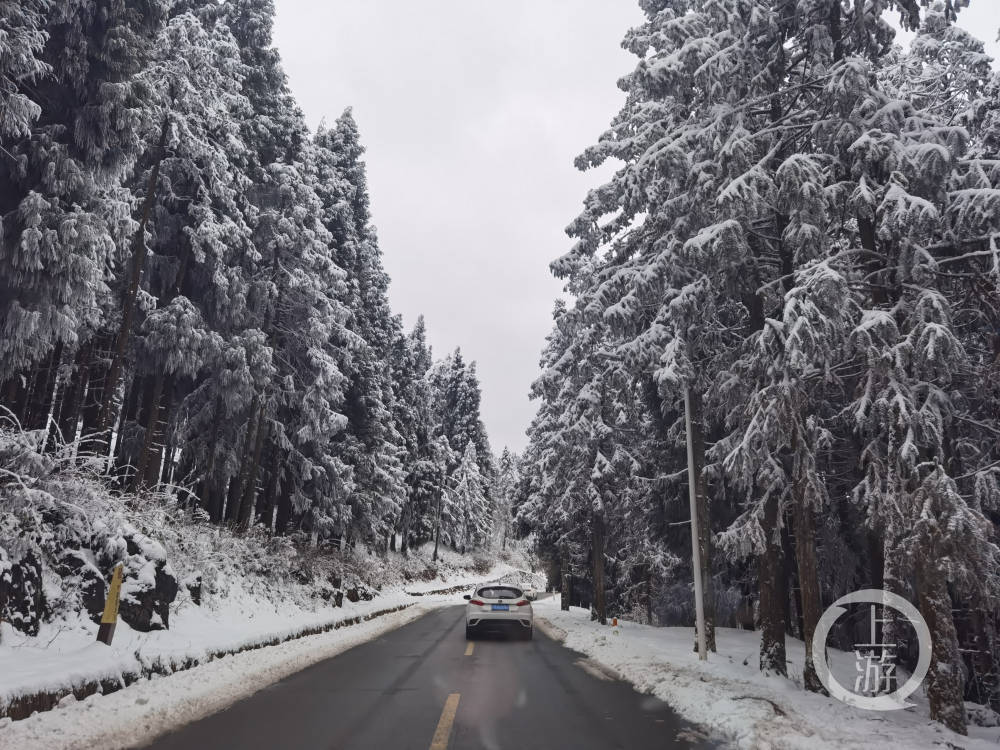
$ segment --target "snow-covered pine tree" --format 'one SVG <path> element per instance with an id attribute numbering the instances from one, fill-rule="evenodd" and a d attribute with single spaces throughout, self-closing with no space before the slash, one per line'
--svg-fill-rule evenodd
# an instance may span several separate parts
<path id="1" fill-rule="evenodd" d="M 855 333 L 859 357 L 868 363 L 861 397 L 851 404 L 859 432 L 864 436 L 864 477 L 858 484 L 857 495 L 865 500 L 871 523 L 883 531 L 886 586 L 915 594 L 932 630 L 935 646 L 928 686 L 932 715 L 960 733 L 966 728 L 955 617 L 957 600 L 974 608 L 996 606 L 995 548 L 983 532 L 983 500 L 996 454 L 984 444 L 995 444 L 996 394 L 983 390 L 995 350 L 995 307 L 988 302 L 996 287 L 988 268 L 995 265 L 996 250 L 988 238 L 997 226 L 995 181 L 990 180 L 991 163 L 968 158 L 969 127 L 979 129 L 983 105 L 972 101 L 979 91 L 988 90 L 980 46 L 961 32 L 947 28 L 949 9 L 938 3 L 929 12 L 917 44 L 902 64 L 903 74 L 884 77 L 876 112 L 896 112 L 895 119 L 876 121 L 858 142 L 863 162 L 855 167 L 869 186 L 868 235 L 862 241 L 877 252 L 866 270 L 873 287 L 863 321 Z M 945 552 L 941 544 L 962 543 L 962 551 Z M 954 535 L 940 533 L 940 524 L 954 530 Z"/>
<path id="2" fill-rule="evenodd" d="M 348 499 L 352 490 L 350 469 L 337 455 L 333 445 L 348 423 L 342 411 L 347 380 L 343 373 L 345 352 L 332 344 L 347 339 L 346 323 L 349 314 L 344 303 L 346 273 L 334 262 L 331 237 L 320 221 L 321 202 L 298 165 L 272 165 L 268 171 L 277 199 L 259 224 L 256 245 L 261 254 L 261 272 L 257 280 L 258 314 L 262 328 L 275 352 L 276 377 L 250 407 L 243 446 L 243 468 L 235 480 L 239 482 L 240 524 L 245 526 L 252 516 L 257 471 L 268 443 L 281 451 L 272 469 L 282 471 L 278 516 L 285 519 L 293 512 L 302 529 L 322 537 L 344 534 L 350 525 L 369 521 L 365 518 L 352 519 Z"/>
<path id="3" fill-rule="evenodd" d="M 581 591 L 572 588 L 576 578 L 592 582 L 591 598 L 598 607 L 598 618 L 606 619 L 604 573 L 607 514 L 605 489 L 612 434 L 605 421 L 607 389 L 595 353 L 601 342 L 600 328 L 586 325 L 579 303 L 570 308 L 559 302 L 555 312 L 555 327 L 549 337 L 542 361 L 543 371 L 532 387 L 532 394 L 543 401 L 528 433 L 536 456 L 532 470 L 537 473 L 537 495 L 521 508 L 521 519 L 531 524 L 538 533 L 540 552 L 554 561 L 561 578 L 562 606 L 568 608 L 571 598 L 579 602 Z"/>
<path id="4" fill-rule="evenodd" d="M 123 320 L 120 326 L 122 370 L 131 358 L 126 399 L 120 420 L 117 463 L 134 471 L 134 483 L 156 484 L 166 448 L 166 427 L 185 398 L 220 360 L 224 337 L 233 331 L 230 322 L 248 315 L 238 293 L 241 286 L 237 258 L 249 250 L 251 237 L 246 223 L 248 179 L 235 165 L 247 159 L 236 122 L 249 113 L 249 105 L 241 93 L 244 70 L 235 41 L 223 25 L 207 28 L 192 12 L 174 17 L 160 35 L 151 65 L 143 75 L 157 96 L 147 114 L 146 141 L 150 144 L 135 181 L 139 200 L 151 199 L 148 224 L 141 242 L 133 243 L 134 253 L 127 266 L 126 303 L 134 305 L 141 290 L 154 309 L 138 310 L 138 335 L 133 342 Z M 184 428 L 174 437 L 180 441 L 199 438 Z"/>
<path id="5" fill-rule="evenodd" d="M 742 515 L 722 538 L 730 551 L 758 551 L 762 603 L 762 669 L 784 673 L 784 630 L 795 630 L 791 599 L 781 583 L 797 578 L 806 601 L 795 600 L 806 631 L 822 603 L 818 579 L 846 581 L 816 568 L 834 552 L 815 548 L 818 534 L 833 548 L 867 540 L 853 528 L 838 528 L 837 518 L 853 513 L 838 496 L 836 513 L 826 517 L 827 479 L 842 497 L 861 479 L 846 458 L 857 453 L 854 423 L 843 422 L 844 393 L 865 392 L 859 364 L 893 357 L 859 352 L 853 340 L 877 307 L 907 326 L 902 300 L 926 285 L 942 256 L 955 255 L 957 263 L 987 263 L 996 249 L 975 246 L 988 235 L 993 168 L 984 164 L 956 173 L 956 158 L 966 147 L 961 125 L 945 122 L 939 113 L 990 120 L 989 105 L 976 106 L 982 57 L 947 28 L 958 9 L 954 4 L 872 2 L 867 6 L 828 2 L 777 0 L 742 14 L 740 2 L 643 2 L 649 22 L 630 32 L 625 45 L 641 58 L 635 72 L 622 81 L 629 99 L 607 134 L 578 161 L 584 167 L 617 157 L 625 164 L 608 184 L 590 193 L 583 214 L 569 227 L 577 245 L 552 265 L 577 300 L 555 325 L 571 332 L 558 348 L 564 354 L 592 336 L 638 381 L 655 372 L 664 403 L 656 411 L 676 420 L 679 392 L 686 385 L 702 398 L 711 444 L 704 473 L 715 506 L 732 504 L 735 488 L 747 493 Z M 885 86 L 902 87 L 890 66 L 908 69 L 891 50 L 893 30 L 882 16 L 893 5 L 902 12 L 904 25 L 915 30 L 924 14 L 954 75 L 937 75 L 919 114 Z M 569 449 L 560 443 L 559 377 L 554 377 L 532 429 L 526 472 L 531 493 L 519 513 L 541 532 L 546 526 L 544 510 L 572 479 L 549 471 Z M 989 496 L 991 451 L 975 443 L 993 403 L 963 395 L 971 424 L 958 430 L 952 417 L 942 420 L 954 433 L 950 456 L 972 449 L 985 470 L 960 477 Z M 935 357 L 958 351 L 948 340 L 962 341 L 965 328 L 949 330 L 948 298 L 964 303 L 963 319 L 973 319 L 970 290 L 946 291 L 938 280 L 938 298 L 917 328 L 935 332 Z M 985 601 L 992 584 L 993 548 L 972 536 L 960 570 L 975 570 L 986 585 L 966 595 Z M 962 252 L 940 234 L 947 203 L 966 237 L 971 254 Z M 883 434 L 860 448 L 862 464 L 904 442 Z M 954 687 L 942 683 L 935 701 L 935 717 L 956 716 Z M 976 508 L 951 505 L 949 512 L 967 528 L 975 528 Z M 943 611 L 933 618 L 945 643 L 955 642 Z M 789 526 L 795 527 L 797 572 L 788 568 Z M 936 656 L 936 675 L 955 674 L 944 651 Z M 948 190 L 958 177 L 977 180 L 974 190 Z M 882 553 L 867 554 L 882 584 Z M 940 97 L 933 87 L 951 80 L 956 89 Z M 885 561 L 900 576 L 906 568 L 890 554 Z M 869 425 L 893 423 L 882 414 Z M 870 515 L 877 535 L 886 530 Z M 884 461 L 872 477 L 889 471 Z M 807 666 L 806 684 L 817 686 Z M 813 535 L 811 513 L 820 515 Z"/>
<path id="6" fill-rule="evenodd" d="M 513 521 L 514 501 L 519 481 L 518 467 L 519 457 L 505 446 L 495 465 L 492 495 L 495 506 L 495 533 L 494 542 L 498 538 L 500 550 L 506 550 L 507 543 L 511 535 L 511 529 Z"/>
<path id="7" fill-rule="evenodd" d="M 489 540 L 493 522 L 493 508 L 487 496 L 485 482 L 480 472 L 475 446 L 471 441 L 466 447 L 460 461 L 450 477 L 449 495 L 454 508 L 451 528 L 447 529 L 453 546 L 461 553 L 486 547 Z"/>
<path id="8" fill-rule="evenodd" d="M 481 390 L 475 370 L 475 363 L 466 363 L 459 348 L 454 353 L 435 363 L 428 375 L 434 394 L 433 403 L 437 434 L 445 437 L 452 450 L 456 452 L 456 459 L 464 454 L 467 445 L 471 443 L 475 446 L 481 472 L 485 479 L 491 475 L 490 457 L 491 453 L 485 429 L 480 414 Z"/>
<path id="9" fill-rule="evenodd" d="M 402 439 L 405 452 L 402 463 L 406 470 L 406 497 L 398 522 L 398 529 L 401 536 L 401 551 L 405 554 L 411 545 L 418 546 L 431 540 L 435 536 L 437 500 L 442 490 L 447 466 L 437 454 L 433 436 L 435 427 L 432 414 L 432 390 L 427 375 L 432 363 L 431 352 L 426 342 L 425 320 L 420 316 L 409 335 L 398 333 L 393 347 L 392 362 L 395 426 Z"/>
<path id="10" fill-rule="evenodd" d="M 126 3 L 121 0 L 103 0 L 89 5 L 58 1 L 41 5 L 27 4 L 13 20 L 22 27 L 13 38 L 18 54 L 37 44 L 39 32 L 46 40 L 40 55 L 31 55 L 47 67 L 45 74 L 31 81 L 31 97 L 41 108 L 30 132 L 19 126 L 20 137 L 5 134 L 0 169 L 0 221 L 0 265 L 5 269 L 0 284 L 0 378 L 3 403 L 29 422 L 44 422 L 49 412 L 55 373 L 65 350 L 87 344 L 101 328 L 114 302 L 109 298 L 108 270 L 118 263 L 117 251 L 134 228 L 128 192 L 121 186 L 142 146 L 138 135 L 146 94 L 134 79 L 146 62 L 155 35 L 165 16 L 162 0 Z M 22 86 L 10 104 L 26 114 Z M 26 57 L 21 62 L 33 69 L 36 64 Z M 35 26 L 24 36 L 24 23 Z"/>
<path id="11" fill-rule="evenodd" d="M 4 37 L 0 44 L 0 77 L 3 81 L 0 91 L 0 147 L 6 147 L 8 142 L 28 136 L 32 125 L 41 113 L 40 105 L 24 86 L 36 84 L 50 69 L 40 58 L 46 39 L 43 22 L 45 3 L 40 0 L 4 0 L 0 5 L 0 21 L 5 31 Z M 4 153 L 4 158 L 12 158 Z"/>
<path id="12" fill-rule="evenodd" d="M 971 485 L 976 504 L 997 528 L 1000 523 L 1000 429 L 997 417 L 1000 412 L 1000 289 L 1000 253 L 995 240 L 997 218 L 1000 214 L 1000 168 L 996 156 L 1000 138 L 1000 74 L 991 71 L 967 124 L 971 138 L 961 179 L 951 191 L 947 216 L 952 237 L 951 248 L 944 248 L 938 264 L 955 282 L 952 304 L 956 318 L 976 322 L 958 331 L 976 369 L 971 381 L 981 383 L 975 394 L 976 422 L 965 420 L 952 438 L 953 450 L 948 467 L 964 491 Z M 968 607 L 956 617 L 962 655 L 966 662 L 965 699 L 986 704 L 1000 713 L 1000 608 L 981 600 L 971 600 Z M 981 44 L 969 35 L 948 33 L 949 54 L 958 60 L 980 61 Z M 975 92 L 979 84 L 973 83 L 964 89 Z M 925 65 L 934 65 L 934 59 L 927 59 Z M 964 44 L 966 52 L 954 48 Z"/>
<path id="13" fill-rule="evenodd" d="M 335 260 L 347 273 L 347 295 L 345 303 L 351 313 L 346 327 L 354 336 L 341 344 L 351 350 L 351 356 L 344 362 L 349 383 L 345 391 L 344 411 L 349 424 L 341 442 L 341 459 L 353 469 L 356 490 L 351 499 L 359 525 L 353 532 L 367 540 L 382 539 L 394 528 L 405 497 L 404 476 L 400 463 L 401 437 L 396 431 L 392 413 L 394 393 L 385 363 L 389 358 L 395 328 L 388 304 L 388 278 L 383 269 L 376 235 L 370 223 L 366 173 L 357 125 L 348 109 L 329 130 L 321 126 L 314 139 L 311 152 L 317 193 L 323 203 L 323 224 L 331 234 Z"/>

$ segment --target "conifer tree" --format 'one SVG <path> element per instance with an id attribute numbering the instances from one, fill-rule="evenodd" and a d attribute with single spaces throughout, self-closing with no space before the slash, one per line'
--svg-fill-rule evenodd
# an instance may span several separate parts
<path id="1" fill-rule="evenodd" d="M 345 301 L 350 316 L 346 327 L 353 337 L 342 344 L 353 352 L 345 364 L 345 374 L 351 384 L 346 388 L 344 409 L 349 422 L 341 447 L 341 459 L 352 468 L 357 490 L 351 501 L 360 508 L 357 517 L 373 519 L 365 528 L 355 530 L 366 538 L 383 538 L 399 516 L 404 496 L 404 475 L 400 465 L 401 437 L 396 431 L 392 413 L 394 393 L 384 362 L 389 359 L 394 333 L 394 325 L 387 299 L 388 278 L 382 268 L 380 252 L 374 230 L 370 224 L 366 174 L 357 127 L 349 109 L 337 121 L 331 131 L 321 127 L 315 137 L 312 150 L 317 192 L 323 203 L 323 224 L 331 234 L 335 260 L 347 273 L 347 296 Z"/>
<path id="2" fill-rule="evenodd" d="M 9 101 L 21 137 L 3 136 L 4 157 L 0 162 L 0 182 L 5 186 L 0 201 L 0 265 L 7 269 L 0 283 L 0 373 L 4 402 L 21 416 L 48 414 L 54 373 L 65 349 L 72 350 L 93 338 L 115 306 L 109 295 L 108 270 L 118 262 L 117 251 L 133 228 L 128 194 L 122 185 L 142 146 L 137 134 L 147 97 L 135 77 L 147 62 L 153 39 L 165 15 L 161 0 L 125 4 L 120 0 L 102 0 L 92 7 L 70 2 L 51 2 L 43 7 L 29 3 L 11 18 L 20 28 L 13 41 L 21 55 L 46 40 L 41 54 L 22 57 L 21 86 Z M 23 87 L 30 81 L 31 100 L 46 105 L 37 111 L 27 103 Z M 38 115 L 29 132 L 24 117 Z"/>
<path id="3" fill-rule="evenodd" d="M 554 518 L 549 509 L 581 479 L 572 457 L 581 443 L 573 401 L 592 377 L 613 413 L 602 420 L 623 466 L 640 467 L 651 456 L 676 462 L 680 395 L 690 392 L 707 450 L 694 469 L 711 498 L 705 516 L 723 523 L 724 585 L 737 586 L 743 557 L 757 556 L 762 671 L 785 674 L 785 632 L 809 638 L 826 597 L 821 580 L 843 587 L 853 583 L 823 570 L 835 545 L 866 545 L 860 562 L 873 572 L 867 583 L 917 598 L 939 642 L 931 667 L 932 716 L 964 732 L 956 634 L 942 582 L 975 608 L 995 597 L 995 549 L 980 502 L 995 502 L 994 451 L 980 441 L 991 431 L 996 394 L 967 391 L 966 382 L 988 382 L 988 337 L 993 281 L 984 267 L 993 256 L 995 170 L 966 152 L 995 137 L 982 49 L 953 27 L 956 3 L 854 3 L 775 0 L 747 13 L 739 2 L 643 2 L 648 21 L 628 34 L 624 45 L 640 58 L 635 70 L 621 82 L 629 98 L 608 132 L 577 161 L 586 168 L 616 157 L 624 164 L 607 184 L 591 192 L 569 231 L 577 242 L 551 266 L 575 301 L 559 310 L 535 391 L 543 400 L 530 434 L 521 517 L 563 561 L 575 549 L 567 534 L 587 527 L 581 517 Z M 637 497 L 614 457 L 601 450 L 604 461 L 592 474 L 630 508 Z M 892 50 L 893 30 L 883 16 L 892 4 L 900 11 L 905 28 L 923 29 L 909 56 Z M 945 551 L 935 531 L 953 522 L 963 553 Z M 616 413 L 637 410 L 632 423 L 659 428 L 633 439 Z M 652 481 L 677 492 L 670 464 L 652 469 Z M 611 533 L 633 541 L 634 528 L 612 511 Z M 855 516 L 861 507 L 869 530 L 839 527 L 837 516 Z M 929 552 L 927 558 L 906 555 L 902 542 Z M 803 683 L 821 689 L 808 661 Z M 918 498 L 930 515 L 912 516 Z M 946 556 L 946 566 L 917 562 Z"/>
<path id="4" fill-rule="evenodd" d="M 41 108 L 24 86 L 35 85 L 50 69 L 40 58 L 47 37 L 43 24 L 44 3 L 39 0 L 4 0 L 0 5 L 0 15 L 5 33 L 0 45 L 0 78 L 4 82 L 0 88 L 0 146 L 5 147 L 8 142 L 28 136 L 31 127 L 40 114 Z M 5 158 L 11 158 L 10 154 L 4 154 Z"/>
<path id="5" fill-rule="evenodd" d="M 519 483 L 518 464 L 518 456 L 505 447 L 496 462 L 492 494 L 495 503 L 496 523 L 496 535 L 499 539 L 499 544 L 501 551 L 505 550 L 510 537 L 513 520 L 515 494 Z"/>

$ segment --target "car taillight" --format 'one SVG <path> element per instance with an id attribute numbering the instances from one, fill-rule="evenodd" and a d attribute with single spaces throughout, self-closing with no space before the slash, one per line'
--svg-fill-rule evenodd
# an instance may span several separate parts
<path id="1" fill-rule="evenodd" d="M 526 599 L 516 602 L 516 606 L 526 606 L 530 604 L 529 600 Z"/>
<path id="2" fill-rule="evenodd" d="M 470 604 L 478 606 L 483 606 L 485 602 L 476 599 L 472 599 L 471 601 L 470 599 Z"/>

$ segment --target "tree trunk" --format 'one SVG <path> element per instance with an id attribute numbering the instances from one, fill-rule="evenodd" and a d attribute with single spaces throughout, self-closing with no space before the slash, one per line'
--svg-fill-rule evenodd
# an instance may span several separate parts
<path id="1" fill-rule="evenodd" d="M 170 457 L 168 449 L 168 437 L 170 421 L 174 404 L 175 380 L 171 374 L 166 377 L 160 401 L 160 407 L 153 433 L 152 452 L 148 461 L 146 471 L 146 480 L 148 485 L 155 486 L 160 483 L 160 478 L 164 468 Z"/>
<path id="2" fill-rule="evenodd" d="M 28 374 L 11 376 L 5 386 L 4 405 L 23 426 L 25 412 L 30 392 L 31 380 Z"/>
<path id="3" fill-rule="evenodd" d="M 274 514 L 278 484 L 280 476 L 279 451 L 277 444 L 273 437 L 269 440 L 270 446 L 265 466 L 266 474 L 266 485 L 257 509 L 257 521 L 265 526 L 268 530 L 273 532 L 274 526 Z"/>
<path id="4" fill-rule="evenodd" d="M 938 559 L 928 559 L 920 565 L 919 578 L 919 609 L 930 630 L 932 645 L 932 656 L 926 683 L 926 690 L 930 705 L 930 718 L 940 722 L 957 733 L 967 735 L 967 728 L 963 697 L 962 675 L 956 630 L 952 616 L 952 604 L 944 576 L 937 567 Z"/>
<path id="5" fill-rule="evenodd" d="M 208 514 L 209 518 L 212 523 L 219 523 L 222 519 L 221 497 L 216 480 L 212 472 L 206 470 L 199 483 L 197 491 L 201 508 Z M 214 451 L 210 454 L 209 463 L 210 467 L 214 462 Z"/>
<path id="6" fill-rule="evenodd" d="M 47 427 L 49 415 L 53 405 L 53 396 L 56 378 L 62 355 L 63 345 L 60 341 L 50 354 L 35 368 L 34 381 L 31 395 L 26 405 L 24 418 L 21 423 L 27 430 L 38 430 Z"/>
<path id="7" fill-rule="evenodd" d="M 593 574 L 593 592 L 594 606 L 598 622 L 603 626 L 607 623 L 604 558 L 605 536 L 605 525 L 603 512 L 594 512 L 592 519 L 592 552 Z"/>
<path id="8" fill-rule="evenodd" d="M 976 607 L 964 610 L 961 617 L 956 617 L 955 621 L 960 651 L 966 664 L 968 677 L 965 688 L 965 696 L 966 700 L 985 705 L 1000 714 L 1000 639 L 997 626 L 1000 625 L 1000 613 Z"/>
<path id="9" fill-rule="evenodd" d="M 60 441 L 64 445 L 70 444 L 76 439 L 84 393 L 87 386 L 88 364 L 92 350 L 92 343 L 88 342 L 77 351 L 63 391 L 61 404 L 56 424 L 56 435 L 49 442 L 54 446 Z"/>
<path id="10" fill-rule="evenodd" d="M 439 492 L 437 514 L 436 522 L 435 539 L 434 551 L 433 552 L 432 561 L 437 561 L 439 548 L 441 527 L 441 523 L 443 495 L 443 491 Z"/>
<path id="11" fill-rule="evenodd" d="M 717 651 L 714 625 L 715 617 L 715 602 L 712 572 L 712 536 L 706 484 L 704 477 L 705 454 L 702 397 L 698 388 L 691 387 L 688 395 L 691 412 L 690 418 L 692 447 L 694 462 L 694 468 L 698 532 L 705 626 L 706 648 L 713 653 Z M 697 652 L 697 636 L 694 647 Z"/>
<path id="12" fill-rule="evenodd" d="M 785 595 L 783 599 L 783 617 L 786 629 L 786 634 L 795 637 L 801 637 L 801 631 L 798 627 L 799 619 L 799 614 L 797 605 L 795 553 L 790 531 L 792 520 L 790 513 L 786 513 L 781 528 L 782 562 L 782 571 L 780 577 L 785 584 Z"/>
<path id="13" fill-rule="evenodd" d="M 20 414 L 23 409 L 23 405 L 22 401 L 26 394 L 23 393 L 24 389 L 24 384 L 21 375 L 13 375 L 8 380 L 3 383 L 2 391 L 0 394 L 4 411 L 0 411 L 0 416 L 8 417 L 7 411 L 20 420 Z"/>
<path id="14" fill-rule="evenodd" d="M 51 421 L 46 429 L 45 452 L 55 453 L 62 446 L 68 443 L 62 430 L 63 414 L 74 411 L 78 419 L 78 410 L 76 405 L 79 379 L 74 364 L 77 358 L 77 353 L 67 356 L 65 362 L 60 362 L 59 369 L 65 368 L 66 372 L 65 377 L 59 377 L 57 370 Z"/>
<path id="15" fill-rule="evenodd" d="M 118 424 L 118 431 L 114 454 L 114 464 L 116 473 L 123 483 L 129 470 L 137 464 L 139 458 L 135 452 L 135 438 L 138 427 L 138 413 L 140 406 L 140 398 L 144 391 L 146 380 L 142 375 L 134 374 L 127 390 L 123 403 Z M 129 440 L 130 435 L 134 440 Z"/>
<path id="16" fill-rule="evenodd" d="M 895 539 L 886 533 L 881 546 L 881 559 L 883 563 L 880 589 L 905 597 L 909 586 L 904 579 L 899 562 L 902 558 Z M 905 655 L 912 649 L 908 636 L 911 629 L 903 624 L 905 621 L 897 611 L 890 607 L 882 607 L 882 621 L 877 623 L 876 636 L 882 640 L 878 642 L 897 643 L 896 654 Z M 894 669 L 887 682 L 883 684 L 883 692 L 888 693 L 894 692 L 898 686 L 898 680 Z"/>
<path id="17" fill-rule="evenodd" d="M 261 461 L 270 426 L 265 417 L 263 403 L 258 410 L 255 444 L 251 462 L 246 476 L 238 521 L 238 531 L 245 532 L 249 530 L 254 513 L 258 474 Z"/>
<path id="18" fill-rule="evenodd" d="M 87 387 L 82 410 L 82 431 L 80 443 L 80 453 L 106 458 L 110 450 L 110 436 L 106 431 L 102 432 L 99 426 L 102 405 L 104 401 L 104 385 L 106 378 L 109 339 L 107 332 L 96 335 L 89 353 L 89 359 L 87 363 Z"/>
<path id="19" fill-rule="evenodd" d="M 145 233 L 155 198 L 159 169 L 165 155 L 165 147 L 169 126 L 169 116 L 164 115 L 154 161 L 151 171 L 141 212 L 139 224 L 132 241 L 132 260 L 129 279 L 122 304 L 122 316 L 104 383 L 104 393 L 96 426 L 99 433 L 107 432 L 114 420 L 114 401 L 123 369 L 127 344 L 131 331 L 142 272 L 147 251 Z"/>
<path id="20" fill-rule="evenodd" d="M 409 549 L 409 529 L 411 524 L 412 510 L 412 503 L 407 501 L 404 506 L 401 522 L 401 532 L 400 551 L 403 556 L 407 556 Z"/>
<path id="21" fill-rule="evenodd" d="M 818 572 L 815 536 L 815 520 L 813 510 L 805 501 L 799 488 L 796 492 L 794 521 L 795 527 L 795 552 L 800 588 L 802 623 L 802 635 L 805 646 L 805 661 L 803 673 L 803 686 L 809 691 L 826 694 L 826 691 L 819 679 L 814 666 L 811 646 L 816 625 L 822 614 L 822 603 Z"/>
<path id="22" fill-rule="evenodd" d="M 288 532 L 292 516 L 291 483 L 286 481 L 283 485 L 279 495 L 275 523 L 275 533 L 282 536 Z"/>
<path id="23" fill-rule="evenodd" d="M 250 406 L 239 467 L 235 476 L 231 477 L 226 510 L 226 520 L 231 523 L 236 523 L 240 513 L 240 506 L 243 495 L 243 490 L 249 467 L 250 458 L 254 443 L 254 437 L 259 406 L 259 397 L 255 396 Z"/>
<path id="24" fill-rule="evenodd" d="M 788 598 L 786 586 L 782 579 L 783 557 L 778 526 L 779 516 L 778 498 L 771 496 L 765 503 L 763 526 L 767 541 L 763 553 L 758 556 L 758 573 L 760 592 L 759 609 L 761 637 L 760 656 L 760 669 L 763 673 L 787 676 L 785 644 L 784 599 Z"/>
<path id="25" fill-rule="evenodd" d="M 53 452 L 60 443 L 58 435 L 58 426 L 65 396 L 70 383 L 70 378 L 60 377 L 57 373 L 52 402 L 51 418 L 47 423 L 45 429 L 45 438 L 43 444 L 43 450 L 47 452 Z M 62 362 L 58 368 L 62 369 Z M 71 362 L 66 362 L 68 367 Z"/>
<path id="26" fill-rule="evenodd" d="M 568 611 L 570 607 L 571 587 L 570 562 L 570 558 L 568 550 L 565 544 L 560 548 L 560 572 L 561 576 L 560 589 L 560 606 L 563 611 Z"/>
<path id="27" fill-rule="evenodd" d="M 647 565 L 646 576 L 646 610 L 647 624 L 654 625 L 653 618 L 653 570 L 652 565 Z"/>
<path id="28" fill-rule="evenodd" d="M 144 409 L 144 417 L 143 440 L 138 456 L 134 475 L 130 484 L 134 492 L 144 485 L 148 485 L 147 471 L 151 462 L 151 455 L 160 419 L 161 402 L 166 384 L 167 377 L 161 368 L 152 381 L 147 395 L 148 399 Z"/>
<path id="29" fill-rule="evenodd" d="M 228 483 L 225 487 L 225 501 L 224 520 L 229 525 L 235 524 L 239 506 L 239 502 L 242 495 L 242 486 L 239 479 L 240 471 L 238 470 L 236 474 L 232 475 L 228 478 Z"/>

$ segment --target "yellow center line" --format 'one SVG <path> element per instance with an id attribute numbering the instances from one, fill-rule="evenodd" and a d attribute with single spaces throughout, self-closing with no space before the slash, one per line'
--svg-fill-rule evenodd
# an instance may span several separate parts
<path id="1" fill-rule="evenodd" d="M 430 746 L 430 750 L 447 750 L 449 740 L 460 699 L 460 693 L 452 693 L 447 698 L 443 710 Z"/>
<path id="2" fill-rule="evenodd" d="M 473 653 L 475 643 L 470 641 L 467 645 L 465 652 L 465 656 L 471 656 Z"/>

